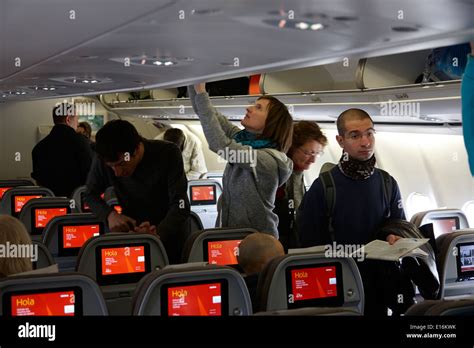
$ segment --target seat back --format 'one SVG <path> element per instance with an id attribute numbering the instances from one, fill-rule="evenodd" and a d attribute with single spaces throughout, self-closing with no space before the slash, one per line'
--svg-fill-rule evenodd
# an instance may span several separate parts
<path id="1" fill-rule="evenodd" d="M 409 308 L 405 314 L 405 316 L 474 316 L 474 299 L 470 298 L 471 299 L 449 300 L 430 300 L 415 304 Z"/>
<path id="2" fill-rule="evenodd" d="M 39 269 L 48 267 L 54 264 L 55 263 L 53 258 L 51 254 L 44 244 L 42 242 L 34 241 L 33 240 L 33 245 L 37 245 L 38 251 L 38 257 L 37 261 L 33 262 L 33 269 Z"/>
<path id="3" fill-rule="evenodd" d="M 8 190 L 15 187 L 22 186 L 35 186 L 35 185 L 32 181 L 28 180 L 0 180 L 0 201 L 2 198 L 4 193 Z"/>
<path id="4" fill-rule="evenodd" d="M 47 225 L 42 236 L 42 241 L 51 254 L 54 258 L 61 272 L 67 272 L 74 271 L 76 266 L 77 257 L 81 248 L 86 241 L 90 238 L 105 234 L 107 230 L 106 224 L 91 213 L 83 214 L 71 214 L 54 217 Z"/>
<path id="5" fill-rule="evenodd" d="M 42 198 L 37 198 L 29 200 L 23 207 L 20 214 L 19 219 L 25 226 L 28 232 L 30 233 L 32 240 L 42 240 L 42 235 L 49 222 L 53 217 L 69 214 L 71 211 L 71 203 L 68 198 L 58 197 L 44 197 Z"/>
<path id="6" fill-rule="evenodd" d="M 11 215 L 17 217 L 19 216 L 21 211 L 27 201 L 33 198 L 44 197 L 55 197 L 52 191 L 46 188 L 38 186 L 25 186 L 23 187 L 15 187 L 5 192 L 0 202 L 0 214 Z"/>
<path id="7" fill-rule="evenodd" d="M 243 278 L 238 272 L 231 268 L 223 266 L 196 264 L 171 265 L 162 270 L 153 272 L 142 279 L 137 287 L 133 302 L 133 315 L 142 315 L 175 316 L 188 315 L 202 315 L 235 316 L 250 315 L 252 311 L 250 297 Z"/>
<path id="8" fill-rule="evenodd" d="M 156 269 L 165 267 L 169 262 L 163 245 L 157 237 L 148 234 L 108 233 L 108 234 L 90 239 L 83 245 L 77 260 L 77 271 L 88 275 L 98 283 L 102 291 L 111 315 L 129 315 L 131 311 L 131 299 L 137 283 L 144 275 Z"/>
<path id="9" fill-rule="evenodd" d="M 249 228 L 215 228 L 211 229 L 206 229 L 192 233 L 190 237 L 186 240 L 183 252 L 183 262 L 208 262 L 212 264 L 229 265 L 237 263 L 236 256 L 237 249 L 240 241 L 250 234 L 257 232 L 255 229 Z"/>
<path id="10" fill-rule="evenodd" d="M 191 211 L 190 212 L 190 234 L 195 233 L 193 232 L 199 231 L 204 229 L 203 225 L 199 217 L 195 212 Z M 185 238 L 187 239 L 189 236 Z"/>
<path id="11" fill-rule="evenodd" d="M 211 228 L 215 227 L 218 214 L 217 203 L 219 198 L 222 193 L 222 187 L 217 181 L 210 179 L 201 179 L 197 180 L 192 180 L 188 181 L 188 196 L 191 207 L 191 211 L 195 212 L 200 218 L 204 228 Z"/>
<path id="12" fill-rule="evenodd" d="M 223 188 L 223 181 L 222 183 L 223 176 L 223 172 L 206 172 L 208 173 L 203 173 L 200 178 L 201 179 L 211 179 L 217 181 Z"/>
<path id="13" fill-rule="evenodd" d="M 418 227 L 431 223 L 433 224 L 433 228 L 435 239 L 441 235 L 446 233 L 450 233 L 456 230 L 469 228 L 468 220 L 462 210 L 456 209 L 436 209 L 417 213 L 411 217 L 411 222 L 413 223 Z"/>
<path id="14" fill-rule="evenodd" d="M 474 229 L 465 229 L 442 235 L 437 238 L 436 242 L 438 246 L 438 269 L 440 277 L 440 286 L 439 297 L 440 299 L 465 297 L 474 294 Z"/>
<path id="15" fill-rule="evenodd" d="M 71 210 L 75 213 L 81 213 L 90 212 L 90 208 L 86 207 L 83 198 L 83 196 L 86 190 L 87 186 L 84 185 L 77 188 L 76 188 L 72 194 L 71 198 L 74 202 L 74 208 Z"/>
<path id="16" fill-rule="evenodd" d="M 104 299 L 97 284 L 91 279 L 84 275 L 75 273 L 30 275 L 9 277 L 0 280 L 0 315 L 23 315 L 35 313 L 38 315 L 96 315 L 100 316 L 108 314 Z"/>
<path id="17" fill-rule="evenodd" d="M 263 312 L 259 312 L 254 315 L 258 316 L 362 316 L 362 314 L 356 310 L 350 308 L 336 307 L 306 307 L 302 308 L 270 311 Z"/>
<path id="18" fill-rule="evenodd" d="M 364 291 L 361 277 L 355 261 L 351 258 L 333 258 L 327 257 L 322 253 L 305 253 L 301 254 L 291 254 L 275 258 L 268 263 L 260 275 L 257 290 L 257 298 L 260 308 L 255 311 L 270 311 L 309 307 L 341 307 L 351 309 L 363 315 L 364 303 Z"/>

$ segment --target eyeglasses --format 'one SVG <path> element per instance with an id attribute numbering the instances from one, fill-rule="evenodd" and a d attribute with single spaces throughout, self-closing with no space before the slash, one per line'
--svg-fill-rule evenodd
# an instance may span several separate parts
<path id="1" fill-rule="evenodd" d="M 316 152 L 304 150 L 300 148 L 298 148 L 306 157 L 311 158 L 311 157 L 318 158 L 324 155 L 324 151 Z"/>
<path id="2" fill-rule="evenodd" d="M 371 140 L 375 138 L 374 137 L 376 133 L 376 131 L 372 129 L 371 129 L 364 132 L 351 132 L 345 137 L 353 141 L 360 141 L 363 137 L 364 135 L 369 139 Z"/>

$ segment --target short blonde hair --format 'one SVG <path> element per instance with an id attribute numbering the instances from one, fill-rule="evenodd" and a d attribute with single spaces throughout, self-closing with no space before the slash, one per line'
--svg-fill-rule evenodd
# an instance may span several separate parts
<path id="1" fill-rule="evenodd" d="M 31 239 L 24 225 L 17 219 L 8 215 L 0 215 L 0 245 L 6 245 L 7 241 L 10 244 L 32 244 Z M 0 277 L 3 277 L 32 270 L 32 263 L 31 258 L 5 257 L 0 259 Z"/>

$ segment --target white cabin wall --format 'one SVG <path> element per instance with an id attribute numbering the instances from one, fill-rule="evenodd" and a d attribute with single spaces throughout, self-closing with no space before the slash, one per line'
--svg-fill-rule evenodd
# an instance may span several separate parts
<path id="1" fill-rule="evenodd" d="M 33 148 L 40 139 L 39 127 L 47 129 L 53 126 L 52 113 L 52 109 L 56 104 L 64 101 L 64 98 L 60 99 L 52 99 L 22 102 L 9 102 L 0 104 L 0 179 L 12 179 L 29 178 L 32 170 L 32 164 L 31 153 Z M 99 102 L 95 102 L 96 114 L 101 115 L 105 115 L 107 120 L 108 113 Z M 15 155 L 19 161 L 15 160 Z"/>
<path id="2" fill-rule="evenodd" d="M 376 150 L 377 166 L 389 172 L 398 181 L 406 214 L 409 219 L 414 212 L 407 204 L 408 196 L 414 192 L 423 194 L 430 198 L 434 204 L 432 208 L 439 208 L 444 207 L 461 209 L 466 202 L 474 199 L 474 180 L 469 171 L 467 157 L 462 135 L 432 134 L 427 134 L 422 126 L 405 132 L 378 131 L 376 135 Z M 308 186 L 318 177 L 322 165 L 326 162 L 337 163 L 342 155 L 342 151 L 335 138 L 336 133 L 335 127 L 322 125 L 323 131 L 328 138 L 329 143 L 325 150 L 325 154 L 315 162 L 305 175 L 305 179 Z M 390 129 L 387 125 L 384 129 Z"/>

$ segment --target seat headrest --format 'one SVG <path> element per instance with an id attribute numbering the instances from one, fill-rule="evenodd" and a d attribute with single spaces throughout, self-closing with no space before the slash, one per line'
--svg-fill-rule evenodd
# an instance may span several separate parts
<path id="1" fill-rule="evenodd" d="M 195 264 L 169 266 L 162 270 L 153 272 L 142 279 L 137 286 L 133 302 L 133 315 L 162 315 L 166 316 L 187 315 L 204 315 L 229 316 L 250 315 L 252 311 L 250 296 L 242 276 L 232 268 L 223 266 Z"/>

